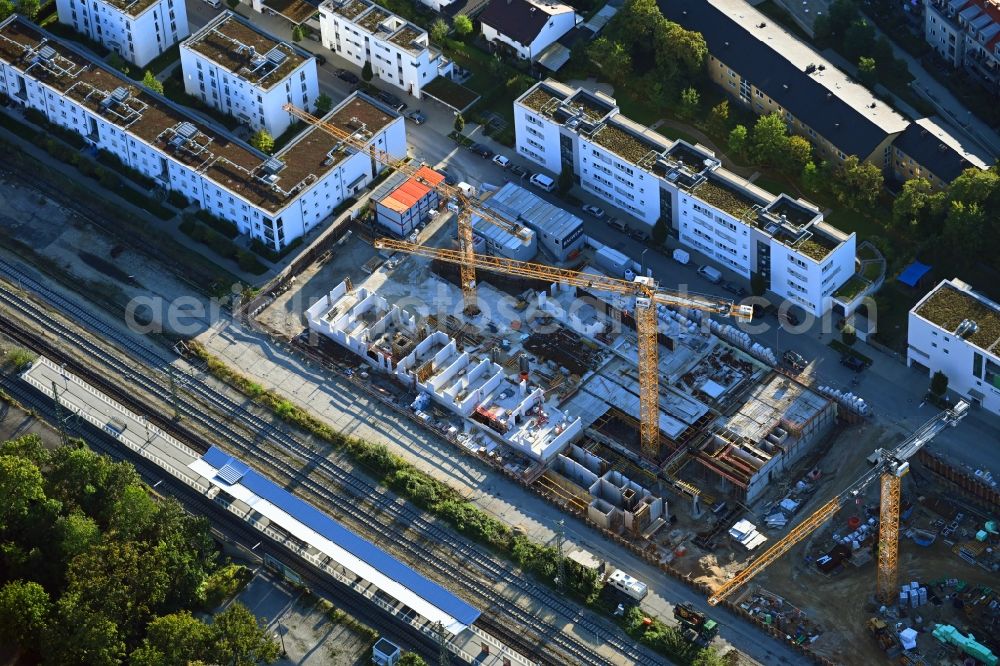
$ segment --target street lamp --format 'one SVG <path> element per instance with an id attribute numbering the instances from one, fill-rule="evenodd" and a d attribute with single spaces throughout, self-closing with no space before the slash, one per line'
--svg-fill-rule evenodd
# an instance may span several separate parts
<path id="1" fill-rule="evenodd" d="M 644 258 L 646 253 L 649 249 L 648 246 L 642 250 L 640 257 L 640 263 L 641 275 L 646 276 L 646 267 Z"/>
<path id="2" fill-rule="evenodd" d="M 276 635 L 280 640 L 282 651 L 282 656 L 287 658 L 287 651 L 285 647 L 284 638 L 284 628 L 283 624 L 279 622 L 277 627 L 278 629 Z"/>

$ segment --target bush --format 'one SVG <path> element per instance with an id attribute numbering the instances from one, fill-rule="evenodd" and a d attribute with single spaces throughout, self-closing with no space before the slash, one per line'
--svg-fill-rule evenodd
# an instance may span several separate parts
<path id="1" fill-rule="evenodd" d="M 257 275 L 264 273 L 267 269 L 254 254 L 249 252 L 239 251 L 237 257 L 238 257 L 237 262 L 241 270 Z"/>
<path id="2" fill-rule="evenodd" d="M 33 363 L 38 356 L 29 350 L 19 347 L 13 347 L 7 350 L 3 350 L 2 356 L 5 363 L 9 363 L 16 373 L 25 369 Z"/>
<path id="3" fill-rule="evenodd" d="M 932 377 L 930 385 L 930 390 L 933 395 L 940 398 L 946 394 L 948 389 L 949 379 L 947 375 L 940 371 L 936 371 Z"/>
<path id="4" fill-rule="evenodd" d="M 237 225 L 227 220 L 218 217 L 205 210 L 201 209 L 194 214 L 198 219 L 217 232 L 229 239 L 236 238 L 239 234 L 239 230 Z"/>
<path id="5" fill-rule="evenodd" d="M 168 192 L 167 201 L 176 208 L 181 209 L 187 208 L 191 202 L 184 195 L 179 192 L 172 190 Z"/>
<path id="6" fill-rule="evenodd" d="M 193 237 L 193 232 L 199 224 L 197 222 L 192 215 L 185 214 L 182 218 L 179 228 L 181 232 L 190 237 Z"/>

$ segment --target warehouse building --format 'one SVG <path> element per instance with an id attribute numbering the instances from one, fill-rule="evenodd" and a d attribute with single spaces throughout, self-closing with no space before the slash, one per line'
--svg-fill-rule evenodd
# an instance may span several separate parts
<path id="1" fill-rule="evenodd" d="M 583 223 L 580 218 L 513 183 L 508 183 L 482 202 L 482 205 L 489 210 L 494 211 L 506 219 L 519 222 L 534 232 L 543 251 L 548 255 L 545 259 L 562 262 L 579 253 L 584 244 Z"/>

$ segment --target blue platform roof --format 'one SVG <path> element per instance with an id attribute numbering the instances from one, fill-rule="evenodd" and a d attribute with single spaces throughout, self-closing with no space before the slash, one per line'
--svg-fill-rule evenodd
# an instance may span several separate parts
<path id="1" fill-rule="evenodd" d="M 237 482 L 256 495 L 277 507 L 310 529 L 329 540 L 442 611 L 465 625 L 472 625 L 481 614 L 478 610 L 436 583 L 422 576 L 408 566 L 366 540 L 353 533 L 309 503 L 295 496 L 220 449 L 212 447 L 202 456 L 202 460 L 218 470 L 237 470 L 243 473 Z M 233 485 L 219 474 L 214 481 Z"/>
<path id="2" fill-rule="evenodd" d="M 914 261 L 904 269 L 896 280 L 910 287 L 915 287 L 924 276 L 931 270 L 931 266 L 922 263 L 918 261 Z"/>

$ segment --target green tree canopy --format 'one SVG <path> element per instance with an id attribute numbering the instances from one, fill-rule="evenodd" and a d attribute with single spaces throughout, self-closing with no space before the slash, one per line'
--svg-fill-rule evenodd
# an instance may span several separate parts
<path id="1" fill-rule="evenodd" d="M 56 604 L 56 611 L 42 646 L 48 662 L 62 664 L 86 664 L 90 666 L 119 666 L 125 655 L 125 643 L 114 622 L 99 612 L 95 612 L 85 604 L 74 594 L 64 594 Z"/>
<path id="2" fill-rule="evenodd" d="M 362 78 L 365 82 L 369 82 L 373 79 L 374 75 L 372 65 L 370 60 L 366 61 L 362 69 Z"/>
<path id="3" fill-rule="evenodd" d="M 605 37 L 600 37 L 587 45 L 587 53 L 591 60 L 596 64 L 612 83 L 619 84 L 625 81 L 631 71 L 631 56 L 620 42 L 610 40 Z"/>
<path id="4" fill-rule="evenodd" d="M 34 505 L 45 500 L 44 482 L 39 468 L 29 460 L 17 456 L 0 455 L 0 530 L 5 530 L 17 525 L 27 517 Z"/>
<path id="5" fill-rule="evenodd" d="M 876 61 L 873 57 L 861 56 L 858 60 L 858 77 L 861 82 L 868 86 L 873 86 L 877 78 L 876 65 Z"/>
<path id="6" fill-rule="evenodd" d="M 321 93 L 317 98 L 315 104 L 316 112 L 320 115 L 324 115 L 333 109 L 333 101 L 331 97 L 325 93 Z"/>
<path id="7" fill-rule="evenodd" d="M 464 37 L 472 33 L 474 28 L 471 20 L 466 14 L 457 14 L 453 20 L 453 27 L 456 33 L 460 37 Z"/>
<path id="8" fill-rule="evenodd" d="M 723 136 L 727 133 L 730 114 L 729 104 L 728 100 L 724 100 L 711 109 L 708 121 L 708 128 L 711 133 L 719 136 Z"/>
<path id="9" fill-rule="evenodd" d="M 789 174 L 800 174 L 811 161 L 812 155 L 812 146 L 805 138 L 795 135 L 787 137 L 784 148 L 780 157 L 780 168 L 785 172 Z"/>
<path id="10" fill-rule="evenodd" d="M 305 37 L 305 31 L 301 25 L 296 25 L 292 30 L 292 34 L 291 34 L 293 42 L 301 42 Z"/>
<path id="11" fill-rule="evenodd" d="M 449 26 L 443 19 L 439 18 L 432 23 L 429 33 L 432 41 L 439 44 L 442 43 L 447 36 L 449 31 Z"/>
<path id="12" fill-rule="evenodd" d="M 45 632 L 51 611 L 51 602 L 48 594 L 42 586 L 35 582 L 17 580 L 6 583 L 0 590 L 0 642 L 13 642 L 23 646 L 38 645 Z"/>
<path id="13" fill-rule="evenodd" d="M 744 156 L 748 147 L 749 141 L 749 133 L 746 127 L 742 124 L 738 124 L 730 131 L 727 144 L 728 149 L 733 156 Z"/>
<path id="14" fill-rule="evenodd" d="M 144 86 L 156 93 L 163 94 L 163 85 L 150 70 L 146 70 L 142 82 Z"/>
<path id="15" fill-rule="evenodd" d="M 12 0 L 0 0 L 0 20 L 3 20 L 7 18 L 15 12 L 15 7 Z"/>
<path id="16" fill-rule="evenodd" d="M 856 156 L 850 155 L 835 169 L 830 187 L 840 203 L 844 204 L 856 209 L 876 204 L 883 187 L 883 175 L 881 169 L 871 163 L 861 162 Z"/>
<path id="17" fill-rule="evenodd" d="M 56 527 L 61 543 L 61 549 L 64 561 L 68 562 L 78 555 L 84 553 L 98 542 L 100 538 L 100 528 L 93 519 L 79 512 L 75 511 L 67 516 L 59 518 Z"/>
<path id="18" fill-rule="evenodd" d="M 261 151 L 269 154 L 274 150 L 274 140 L 270 133 L 265 129 L 261 128 L 251 137 L 250 142 L 251 145 Z"/>
<path id="19" fill-rule="evenodd" d="M 754 126 L 751 146 L 752 156 L 755 160 L 765 164 L 776 165 L 780 164 L 786 148 L 788 139 L 787 125 L 780 115 L 776 112 L 759 117 Z"/>
<path id="20" fill-rule="evenodd" d="M 141 647 L 131 654 L 131 663 L 135 666 L 139 663 L 150 666 L 186 666 L 191 662 L 205 658 L 211 647 L 212 635 L 212 627 L 193 617 L 188 610 L 155 618 L 148 626 L 147 635 Z"/>
<path id="21" fill-rule="evenodd" d="M 23 15 L 31 21 L 35 21 L 40 9 L 40 0 L 19 0 L 18 5 L 18 12 Z"/>
<path id="22" fill-rule="evenodd" d="M 465 121 L 464 117 L 461 113 L 457 113 L 453 125 L 454 130 L 460 134 L 464 131 L 465 125 Z"/>
<path id="23" fill-rule="evenodd" d="M 696 115 L 699 109 L 700 101 L 700 96 L 697 90 L 693 87 L 688 87 L 681 92 L 678 109 L 678 113 L 683 118 L 691 119 Z"/>
<path id="24" fill-rule="evenodd" d="M 25 458 L 41 468 L 48 463 L 50 456 L 39 436 L 34 434 L 28 434 L 17 438 L 0 443 L 0 455 L 7 455 Z"/>
<path id="25" fill-rule="evenodd" d="M 259 627 L 253 614 L 241 603 L 233 603 L 224 611 L 216 616 L 211 626 L 211 648 L 209 652 L 210 661 L 231 666 L 254 666 L 262 661 L 270 663 L 278 658 L 280 651 L 279 645 L 269 633 Z"/>

